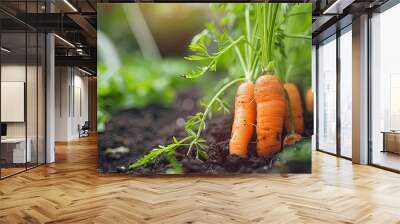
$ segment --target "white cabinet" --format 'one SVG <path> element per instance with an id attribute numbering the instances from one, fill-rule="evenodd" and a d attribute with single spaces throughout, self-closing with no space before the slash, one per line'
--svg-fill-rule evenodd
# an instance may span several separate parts
<path id="1" fill-rule="evenodd" d="M 32 152 L 31 154 L 32 143 L 31 139 L 28 138 L 26 142 L 25 143 L 25 138 L 6 138 L 8 139 L 3 139 L 1 140 L 1 144 L 6 146 L 7 147 L 12 147 L 12 162 L 15 163 L 20 163 L 31 162 L 32 160 Z M 25 144 L 27 143 L 26 152 L 25 149 Z"/>

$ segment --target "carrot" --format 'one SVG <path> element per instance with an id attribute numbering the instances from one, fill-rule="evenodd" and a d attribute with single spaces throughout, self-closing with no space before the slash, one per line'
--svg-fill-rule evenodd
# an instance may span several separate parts
<path id="1" fill-rule="evenodd" d="M 234 120 L 232 129 L 232 133 L 229 145 L 229 151 L 231 155 L 234 154 L 243 157 L 247 157 L 248 148 L 248 144 L 253 136 L 253 132 L 256 116 L 256 105 L 254 99 L 254 84 L 251 82 L 245 82 L 238 87 L 235 99 L 235 107 Z"/>
<path id="2" fill-rule="evenodd" d="M 255 97 L 257 108 L 257 129 L 256 127 L 257 135 L 257 154 L 260 156 L 267 156 L 279 151 L 281 149 L 282 137 L 282 131 L 285 119 L 286 109 L 286 102 L 284 89 L 282 84 L 278 77 L 273 75 L 267 74 L 268 75 L 263 75 L 258 78 L 255 85 Z"/>
<path id="3" fill-rule="evenodd" d="M 309 88 L 306 93 L 305 100 L 306 98 L 306 110 L 311 113 L 313 112 L 314 102 L 314 97 L 313 92 L 311 88 Z"/>
<path id="4" fill-rule="evenodd" d="M 285 83 L 284 87 L 288 95 L 290 106 L 290 111 L 287 113 L 285 125 L 289 133 L 293 133 L 294 132 L 301 135 L 304 129 L 303 111 L 301 97 L 298 89 L 295 84 L 289 83 Z M 290 114 L 292 117 L 292 122 L 294 123 L 291 123 Z"/>

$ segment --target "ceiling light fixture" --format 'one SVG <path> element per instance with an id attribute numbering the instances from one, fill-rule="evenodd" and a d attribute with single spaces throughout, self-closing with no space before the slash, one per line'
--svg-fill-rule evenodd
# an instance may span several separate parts
<path id="1" fill-rule="evenodd" d="M 1 49 L 0 47 L 1 51 L 3 51 L 7 53 L 10 53 L 12 51 L 4 47 L 1 47 Z"/>
<path id="2" fill-rule="evenodd" d="M 60 36 L 56 34 L 53 35 L 65 43 L 73 48 L 75 48 L 75 45 L 74 45 L 70 42 Z"/>
<path id="3" fill-rule="evenodd" d="M 84 73 L 90 76 L 91 76 L 93 75 L 89 72 L 85 70 L 78 67 L 78 71 L 79 70 Z"/>
<path id="4" fill-rule="evenodd" d="M 337 14 L 342 14 L 344 9 L 346 8 L 354 2 L 354 0 L 337 0 L 332 4 L 321 14 L 326 15 L 332 14 L 330 15 Z"/>
<path id="5" fill-rule="evenodd" d="M 63 0 L 65 4 L 67 4 L 74 12 L 78 12 L 78 10 L 67 0 Z"/>
<path id="6" fill-rule="evenodd" d="M 83 55 L 84 54 L 83 49 L 79 48 L 77 48 L 76 51 L 78 55 Z"/>

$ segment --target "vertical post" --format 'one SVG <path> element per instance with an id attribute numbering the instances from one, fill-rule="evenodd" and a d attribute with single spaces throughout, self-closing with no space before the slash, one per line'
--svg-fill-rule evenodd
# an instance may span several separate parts
<path id="1" fill-rule="evenodd" d="M 1 83 L 2 75 L 1 71 L 2 65 L 2 54 L 0 51 L 0 125 L 2 124 L 1 119 L 1 109 L 2 111 L 1 104 Z M 2 150 L 2 144 L 0 143 L 0 180 L 2 179 L 2 175 L 1 170 L 2 172 L 2 162 L 1 164 L 2 159 L 1 158 L 2 158 L 1 154 Z M 2 23 L 0 23 L 0 47 L 2 47 Z M 0 128 L 0 134 L 2 130 Z M 1 133 L 0 136 L 1 138 Z"/>
<path id="2" fill-rule="evenodd" d="M 316 58 L 317 52 L 316 54 L 317 48 L 314 44 L 312 47 L 312 83 L 311 85 L 313 93 L 314 94 L 316 93 Z M 316 149 L 316 117 L 315 102 L 317 101 L 314 101 L 313 110 L 313 128 L 312 145 L 312 149 Z M 315 95 L 314 95 L 314 99 L 316 99 Z"/>
<path id="3" fill-rule="evenodd" d="M 54 142 L 55 130 L 55 48 L 54 33 L 47 33 L 46 36 L 46 116 L 46 163 L 51 163 L 55 161 L 55 146 Z M 47 1 L 46 4 L 47 12 L 54 12 L 54 7 L 51 1 Z"/>
<path id="4" fill-rule="evenodd" d="M 353 75 L 352 78 L 352 96 L 353 94 L 352 106 L 352 159 L 354 163 L 361 164 L 368 164 L 368 15 L 364 14 L 354 19 L 352 27 L 353 31 L 352 38 L 352 65 L 353 63 L 352 70 Z"/>
<path id="5" fill-rule="evenodd" d="M 315 120 L 315 134 L 314 132 L 315 140 L 315 146 L 317 151 L 319 148 L 319 77 L 319 45 L 316 45 L 315 53 L 316 57 L 315 62 L 316 63 L 315 70 L 316 70 L 315 73 L 315 107 L 314 113 L 316 114 L 314 116 Z"/>
<path id="6" fill-rule="evenodd" d="M 24 94 L 24 113 L 25 133 L 25 170 L 27 170 L 28 153 L 27 152 L 28 147 L 27 140 L 28 129 L 27 108 L 27 94 L 28 72 L 28 26 L 25 22 L 25 75 Z M 27 21 L 27 6 L 27 2 L 25 2 L 25 21 Z"/>
<path id="7" fill-rule="evenodd" d="M 368 87 L 367 92 L 368 90 L 368 124 L 367 126 L 368 142 L 367 163 L 372 165 L 373 161 L 372 136 L 372 75 L 372 66 L 371 62 L 372 48 L 372 43 L 371 41 L 372 37 L 371 28 L 371 24 L 372 12 L 368 12 L 367 24 L 368 28 L 367 36 L 368 44 L 368 50 L 367 54 L 368 58 L 367 63 L 368 61 L 368 78 L 367 76 Z"/>
<path id="8" fill-rule="evenodd" d="M 341 70 L 340 53 L 341 55 L 340 48 L 340 40 L 341 32 L 339 26 L 337 27 L 336 36 L 336 155 L 340 157 L 341 155 L 341 112 L 340 114 L 341 108 L 341 91 L 340 87 L 341 81 Z"/>

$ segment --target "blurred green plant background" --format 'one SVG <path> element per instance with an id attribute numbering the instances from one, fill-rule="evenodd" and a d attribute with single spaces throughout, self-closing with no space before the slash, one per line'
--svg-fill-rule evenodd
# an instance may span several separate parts
<path id="1" fill-rule="evenodd" d="M 184 89 L 197 87 L 200 81 L 194 80 L 187 80 L 180 76 L 191 70 L 189 63 L 183 57 L 188 54 L 188 46 L 193 36 L 200 32 L 208 22 L 212 20 L 213 14 L 207 4 L 98 4 L 98 50 L 98 130 L 102 132 L 105 123 L 113 113 L 130 108 L 141 108 L 151 104 L 159 104 L 167 106 L 173 102 L 178 92 Z"/>
<path id="2" fill-rule="evenodd" d="M 197 89 L 201 91 L 201 95 L 206 98 L 219 88 L 223 82 L 233 77 L 243 76 L 242 71 L 233 51 L 223 55 L 218 64 L 217 74 L 198 79 L 186 79 L 181 76 L 192 70 L 196 63 L 183 59 L 191 53 L 188 47 L 193 37 L 205 29 L 214 29 L 215 24 L 225 25 L 231 21 L 237 21 L 238 32 L 245 26 L 242 13 L 244 4 L 231 4 L 233 14 L 222 15 L 217 7 L 225 7 L 226 4 L 204 4 L 184 4 L 180 3 L 158 4 L 153 3 L 133 4 L 98 4 L 98 130 L 102 132 L 105 123 L 113 114 L 124 109 L 133 108 L 142 108 L 150 104 L 170 105 L 174 100 L 178 92 L 187 89 Z M 306 36 L 311 36 L 311 4 L 286 4 L 282 11 L 280 18 L 287 18 L 278 22 L 279 26 L 275 46 L 275 72 L 288 81 L 295 83 L 303 94 L 311 85 L 311 38 L 302 39 L 297 37 Z M 225 98 L 230 98 L 233 103 L 233 92 L 226 94 Z M 297 34 L 296 38 L 286 37 L 286 33 Z"/>

